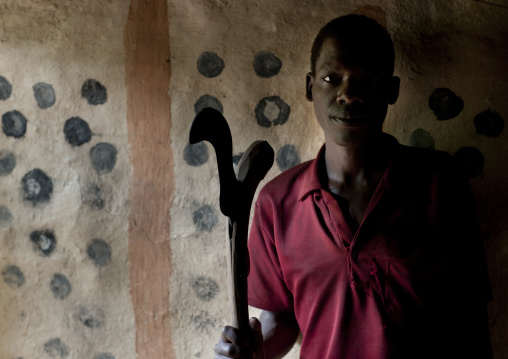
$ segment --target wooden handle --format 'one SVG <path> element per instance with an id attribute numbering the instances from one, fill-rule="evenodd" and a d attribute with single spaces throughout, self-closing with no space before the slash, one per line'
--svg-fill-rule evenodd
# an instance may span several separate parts
<path id="1" fill-rule="evenodd" d="M 229 244 L 228 267 L 231 316 L 232 326 L 242 330 L 249 330 L 249 321 L 247 298 L 247 276 L 249 272 L 249 256 L 247 248 L 247 244 L 250 210 L 255 192 L 259 183 L 264 177 L 273 164 L 274 158 L 274 151 L 266 141 L 256 141 L 245 152 L 238 165 L 236 177 L 233 170 L 232 159 L 232 142 L 231 133 L 227 122 L 220 112 L 211 108 L 205 108 L 193 119 L 188 140 L 192 144 L 202 141 L 209 141 L 213 146 L 216 153 L 220 184 L 220 204 L 221 212 L 229 218 Z"/>
<path id="2" fill-rule="evenodd" d="M 249 318 L 247 292 L 247 280 L 249 260 L 247 247 L 243 240 L 237 240 L 241 237 L 245 237 L 246 234 L 242 228 L 245 227 L 245 223 L 241 223 L 237 220 L 231 224 L 232 237 L 229 241 L 228 270 L 229 280 L 229 292 L 230 314 L 231 326 L 241 330 L 247 330 L 249 326 L 248 322 Z"/>
<path id="3" fill-rule="evenodd" d="M 254 195 L 259 183 L 264 177 L 273 164 L 274 158 L 274 152 L 270 145 L 265 141 L 256 141 L 248 148 L 242 157 L 238 165 L 237 174 L 237 179 L 240 184 L 240 192 L 237 200 L 237 207 L 236 220 L 230 222 L 228 267 L 229 279 L 231 319 L 232 326 L 241 330 L 247 330 L 249 327 L 248 320 L 249 320 L 247 295 L 248 291 L 247 282 L 247 278 L 249 271 L 249 256 L 247 245 L 250 211 Z"/>
<path id="4" fill-rule="evenodd" d="M 208 141 L 215 149 L 218 168 L 220 187 L 220 208 L 222 213 L 229 217 L 233 216 L 235 212 L 235 198 L 238 192 L 238 182 L 236 179 L 232 163 L 232 151 L 233 151 L 231 134 L 229 126 L 226 120 L 220 112 L 212 108 L 205 108 L 195 117 L 191 125 L 189 136 L 189 143 L 194 144 L 203 141 Z"/>

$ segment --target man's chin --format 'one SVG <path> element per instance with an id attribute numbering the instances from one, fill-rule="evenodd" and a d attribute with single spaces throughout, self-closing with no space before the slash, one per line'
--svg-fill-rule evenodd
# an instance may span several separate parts
<path id="1" fill-rule="evenodd" d="M 340 146 L 347 147 L 361 147 L 367 145 L 372 142 L 372 140 L 378 137 L 382 132 L 381 126 L 377 127 L 363 126 L 359 125 L 353 126 L 340 125 L 343 127 L 343 131 L 341 131 L 329 137 L 334 143 Z"/>

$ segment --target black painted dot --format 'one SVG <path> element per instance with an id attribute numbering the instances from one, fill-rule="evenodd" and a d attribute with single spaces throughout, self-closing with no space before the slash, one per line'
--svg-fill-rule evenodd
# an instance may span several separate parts
<path id="1" fill-rule="evenodd" d="M 52 85 L 43 82 L 39 82 L 33 86 L 33 90 L 35 99 L 39 108 L 44 109 L 48 108 L 54 105 L 56 100 L 55 93 Z"/>
<path id="2" fill-rule="evenodd" d="M 50 287 L 53 294 L 54 298 L 59 299 L 63 299 L 67 298 L 70 294 L 72 290 L 71 284 L 65 275 L 59 273 L 55 273 L 50 283 Z"/>
<path id="3" fill-rule="evenodd" d="M 217 216 L 212 206 L 208 205 L 204 205 L 193 213 L 193 221 L 196 226 L 199 230 L 204 231 L 211 232 L 218 222 Z"/>
<path id="4" fill-rule="evenodd" d="M 5 227 L 10 223 L 13 221 L 13 217 L 11 213 L 7 207 L 2 205 L 0 205 L 0 226 Z"/>
<path id="5" fill-rule="evenodd" d="M 484 159 L 483 155 L 477 148 L 466 146 L 461 148 L 455 153 L 454 157 L 458 164 L 459 168 L 466 177 L 472 178 L 478 175 L 483 171 Z"/>
<path id="6" fill-rule="evenodd" d="M 33 231 L 30 235 L 30 239 L 33 243 L 34 249 L 44 256 L 50 256 L 54 250 L 56 246 L 56 239 L 53 231 L 49 230 L 42 230 L 40 231 Z"/>
<path id="7" fill-rule="evenodd" d="M 6 150 L 0 150 L 0 176 L 4 176 L 9 174 L 12 172 L 16 165 L 16 158 L 13 152 Z"/>
<path id="8" fill-rule="evenodd" d="M 44 345 L 44 351 L 50 356 L 54 359 L 63 358 L 69 356 L 70 351 L 68 347 L 65 343 L 62 342 L 60 338 L 54 338 L 47 341 Z"/>
<path id="9" fill-rule="evenodd" d="M 192 314 L 190 318 L 191 320 L 194 324 L 196 329 L 200 331 L 204 331 L 207 332 L 208 330 L 216 327 L 216 320 L 211 316 L 209 312 L 205 311 L 200 311 L 199 313 L 193 314 Z"/>
<path id="10" fill-rule="evenodd" d="M 433 137 L 430 132 L 427 131 L 422 129 L 416 129 L 411 135 L 409 141 L 409 145 L 413 147 L 423 148 L 430 149 L 435 149 L 435 141 Z"/>
<path id="11" fill-rule="evenodd" d="M 94 359 L 115 359 L 115 358 L 112 354 L 104 352 L 104 353 L 95 354 Z"/>
<path id="12" fill-rule="evenodd" d="M 429 106 L 436 116 L 438 120 L 447 120 L 456 117 L 462 110 L 464 106 L 463 100 L 454 93 L 454 92 L 447 88 L 437 88 L 429 98 Z"/>
<path id="13" fill-rule="evenodd" d="M 87 244 L 87 253 L 89 257 L 96 266 L 104 266 L 108 264 L 111 260 L 111 249 L 110 245 L 103 240 L 97 238 L 90 240 Z"/>
<path id="14" fill-rule="evenodd" d="M 103 104 L 107 102 L 107 91 L 105 87 L 98 81 L 94 79 L 87 79 L 83 84 L 81 89 L 81 93 L 82 97 L 87 98 L 88 104 L 93 105 L 98 105 Z"/>
<path id="15" fill-rule="evenodd" d="M 49 201 L 53 191 L 53 183 L 50 177 L 43 171 L 39 169 L 35 169 L 25 174 L 21 181 L 22 188 L 24 193 L 24 199 L 31 202 L 35 204 Z"/>
<path id="16" fill-rule="evenodd" d="M 502 132 L 504 128 L 504 121 L 502 117 L 495 111 L 493 112 L 489 109 L 485 111 L 476 115 L 474 119 L 474 123 L 476 128 L 477 133 L 491 137 L 498 137 Z"/>
<path id="17" fill-rule="evenodd" d="M 15 110 L 4 113 L 2 116 L 2 128 L 5 135 L 16 138 L 22 138 L 26 132 L 27 119 L 25 117 L 22 113 L 16 110 Z"/>
<path id="18" fill-rule="evenodd" d="M 97 307 L 93 307 L 89 308 L 81 307 L 79 311 L 78 317 L 80 322 L 87 327 L 91 329 L 95 329 L 99 328 L 103 326 L 105 322 L 105 317 L 104 313 L 101 309 Z"/>
<path id="19" fill-rule="evenodd" d="M 256 107 L 255 112 L 257 122 L 260 126 L 265 127 L 269 127 L 277 125 L 281 125 L 287 122 L 290 112 L 290 108 L 280 97 L 276 96 L 270 96 L 264 98 L 260 101 Z"/>
<path id="20" fill-rule="evenodd" d="M 19 267 L 14 265 L 9 265 L 4 267 L 1 273 L 4 281 L 8 286 L 15 289 L 15 288 L 19 288 L 21 286 L 25 283 L 25 277 L 23 273 Z"/>
<path id="21" fill-rule="evenodd" d="M 278 74 L 282 66 L 282 61 L 276 56 L 272 52 L 266 51 L 262 51 L 257 53 L 254 57 L 253 65 L 255 72 L 259 77 L 266 78 L 272 77 Z"/>
<path id="22" fill-rule="evenodd" d="M 225 66 L 223 59 L 219 57 L 217 53 L 211 52 L 203 52 L 199 57 L 197 61 L 197 68 L 200 73 L 204 76 L 208 78 L 212 78 L 218 76 L 223 70 Z"/>
<path id="23" fill-rule="evenodd" d="M 200 276 L 192 283 L 192 287 L 196 295 L 200 300 L 205 301 L 209 301 L 214 298 L 219 291 L 219 287 L 216 281 L 209 277 Z"/>
<path id="24" fill-rule="evenodd" d="M 0 100 L 5 100 L 9 98 L 12 92 L 12 86 L 8 80 L 4 77 L 2 76 L 0 76 Z"/>
<path id="25" fill-rule="evenodd" d="M 103 174 L 111 172 L 116 164 L 117 152 L 116 148 L 112 145 L 108 143 L 99 143 L 90 149 L 90 159 L 93 167 L 98 174 Z"/>
<path id="26" fill-rule="evenodd" d="M 215 97 L 207 94 L 202 96 L 198 99 L 194 105 L 195 115 L 199 114 L 204 108 L 212 108 L 220 112 L 221 113 L 223 113 L 223 108 L 222 103 Z"/>
<path id="27" fill-rule="evenodd" d="M 86 121 L 79 117 L 74 117 L 67 119 L 64 125 L 63 132 L 64 132 L 66 141 L 73 146 L 79 146 L 90 141 L 92 133 L 88 124 Z"/>
<path id="28" fill-rule="evenodd" d="M 277 151 L 276 158 L 276 162 L 278 167 L 282 172 L 288 169 L 297 165 L 301 162 L 300 156 L 295 148 L 293 144 L 288 144 L 283 146 Z"/>
<path id="29" fill-rule="evenodd" d="M 94 184 L 89 184 L 86 189 L 82 192 L 82 202 L 87 205 L 93 208 L 93 209 L 97 209 L 99 210 L 104 208 L 105 204 L 105 202 L 102 196 L 102 192 L 98 185 Z"/>
<path id="30" fill-rule="evenodd" d="M 208 149 L 204 142 L 200 142 L 195 144 L 187 144 L 184 150 L 184 154 L 183 154 L 185 162 L 189 165 L 195 167 L 200 166 L 207 162 L 209 158 Z"/>

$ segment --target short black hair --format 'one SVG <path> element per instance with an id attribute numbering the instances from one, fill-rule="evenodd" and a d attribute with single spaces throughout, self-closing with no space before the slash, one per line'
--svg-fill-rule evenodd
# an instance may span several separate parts
<path id="1" fill-rule="evenodd" d="M 354 14 L 350 14 L 333 19 L 327 23 L 319 32 L 313 42 L 311 54 L 311 73 L 315 75 L 316 69 L 316 62 L 321 50 L 324 41 L 329 38 L 338 38 L 345 43 L 346 48 L 358 51 L 367 57 L 377 53 L 376 57 L 383 69 L 392 74 L 394 69 L 394 46 L 390 36 L 384 27 L 374 20 L 366 16 Z"/>

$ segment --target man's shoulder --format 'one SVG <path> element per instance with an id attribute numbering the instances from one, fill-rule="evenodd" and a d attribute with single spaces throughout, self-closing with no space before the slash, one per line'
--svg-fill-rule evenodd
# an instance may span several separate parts
<path id="1" fill-rule="evenodd" d="M 447 183 L 451 184 L 464 181 L 455 159 L 448 153 L 443 151 L 430 149 L 425 149 L 400 145 L 390 170 L 389 177 L 391 184 L 395 187 L 410 188 L 417 189 L 427 188 L 434 185 Z"/>
<path id="2" fill-rule="evenodd" d="M 285 198 L 288 196 L 298 196 L 302 183 L 307 176 L 310 176 L 309 171 L 311 166 L 315 160 L 315 159 L 301 163 L 287 170 L 278 175 L 265 184 L 260 193 L 260 197 L 264 197 L 267 196 L 271 198 Z"/>
<path id="3" fill-rule="evenodd" d="M 406 166 L 420 168 L 424 170 L 434 170 L 439 171 L 447 168 L 454 163 L 453 157 L 449 153 L 438 150 L 421 148 L 399 145 L 399 149 L 395 160 L 402 162 Z"/>
<path id="4" fill-rule="evenodd" d="M 400 145 L 396 161 L 400 163 L 400 165 L 418 172 L 442 173 L 453 172 L 457 170 L 457 165 L 453 156 L 446 152 L 439 150 L 419 148 Z"/>

